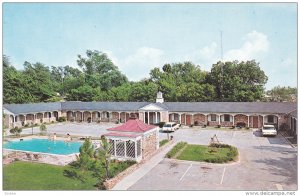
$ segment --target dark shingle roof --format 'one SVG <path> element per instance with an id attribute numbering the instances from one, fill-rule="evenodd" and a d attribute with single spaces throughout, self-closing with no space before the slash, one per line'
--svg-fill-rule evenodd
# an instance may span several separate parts
<path id="1" fill-rule="evenodd" d="M 288 113 L 292 112 L 297 109 L 297 103 L 277 102 L 165 102 L 163 103 L 153 103 L 154 104 L 165 109 L 170 112 L 192 112 L 215 113 Z M 152 102 L 82 102 L 70 101 L 68 102 L 40 103 L 24 104 L 4 104 L 4 108 L 11 112 L 15 114 L 30 113 L 45 112 L 49 111 L 70 110 L 84 110 L 91 111 L 95 110 L 100 111 L 136 111 Z"/>
<path id="2" fill-rule="evenodd" d="M 50 103 L 38 103 L 20 104 L 4 104 L 3 107 L 9 111 L 15 114 L 35 113 L 42 112 L 61 111 L 61 103 L 59 102 L 52 102 Z"/>
<path id="3" fill-rule="evenodd" d="M 290 115 L 291 116 L 297 118 L 297 110 L 295 110 L 291 112 Z"/>
<path id="4" fill-rule="evenodd" d="M 134 111 L 139 109 L 140 108 L 145 106 L 146 105 L 151 104 L 148 102 L 79 102 L 71 101 L 69 102 L 62 102 L 62 110 L 89 110 L 91 111 L 95 110 L 106 111 Z"/>
<path id="5" fill-rule="evenodd" d="M 278 102 L 164 102 L 170 112 L 205 112 L 210 113 L 208 112 L 214 113 L 212 112 L 218 113 L 216 112 L 225 113 L 287 113 L 297 108 L 296 103 Z"/>

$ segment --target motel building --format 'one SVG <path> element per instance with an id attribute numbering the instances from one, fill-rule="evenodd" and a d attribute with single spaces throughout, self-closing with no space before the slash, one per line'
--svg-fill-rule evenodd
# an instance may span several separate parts
<path id="1" fill-rule="evenodd" d="M 197 126 L 215 126 L 228 127 L 237 126 L 253 128 L 260 128 L 265 124 L 270 124 L 274 125 L 278 128 L 281 124 L 285 123 L 297 133 L 297 104 L 286 102 L 164 102 L 162 93 L 158 91 L 155 103 L 149 102 L 89 102 L 73 101 L 46 103 L 14 104 L 3 104 L 4 116 L 4 126 L 9 129 L 17 126 L 22 128 L 26 125 L 46 123 L 58 121 L 59 117 L 65 117 L 68 122 L 88 122 L 92 123 L 111 122 L 118 122 L 125 123 L 133 116 L 145 123 L 151 125 L 161 122 L 177 122 L 183 125 L 190 126 L 192 125 Z"/>

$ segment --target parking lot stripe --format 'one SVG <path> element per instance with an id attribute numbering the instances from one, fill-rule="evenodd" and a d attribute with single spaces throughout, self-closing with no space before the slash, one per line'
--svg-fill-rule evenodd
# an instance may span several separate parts
<path id="1" fill-rule="evenodd" d="M 224 177 L 226 169 L 226 167 L 224 167 L 221 179 L 220 184 L 224 183 L 223 182 Z"/>
<path id="2" fill-rule="evenodd" d="M 293 169 L 295 172 L 296 170 L 292 163 L 289 163 Z"/>
<path id="3" fill-rule="evenodd" d="M 185 175 L 192 166 L 192 163 L 187 170 L 185 172 L 180 179 L 180 182 L 182 180 Z"/>
<path id="4" fill-rule="evenodd" d="M 283 190 L 283 188 L 281 184 L 275 184 L 278 191 L 279 190 Z"/>

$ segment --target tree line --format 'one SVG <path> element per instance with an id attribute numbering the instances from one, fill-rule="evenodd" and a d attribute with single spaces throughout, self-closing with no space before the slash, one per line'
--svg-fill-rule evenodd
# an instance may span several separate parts
<path id="1" fill-rule="evenodd" d="M 201 70 L 200 66 L 196 65 L 191 62 L 187 62 L 167 64 L 163 65 L 162 69 L 157 67 L 151 70 L 149 77 L 139 81 L 129 81 L 128 79 L 108 57 L 106 54 L 95 50 L 87 50 L 85 56 L 78 55 L 77 63 L 78 67 L 76 68 L 68 66 L 53 66 L 49 67 L 39 62 L 33 63 L 25 61 L 23 70 L 17 70 L 12 64 L 7 56 L 3 55 L 3 103 L 10 103 L 54 102 L 63 100 L 74 101 L 147 101 L 151 102 L 155 101 L 157 91 L 163 92 L 165 101 L 183 101 L 181 102 L 190 101 L 242 101 L 246 102 L 253 101 L 260 101 L 264 100 L 264 86 L 268 79 L 263 70 L 260 69 L 259 63 L 254 60 L 243 62 L 234 61 L 228 62 L 218 62 L 212 66 L 210 71 Z"/>

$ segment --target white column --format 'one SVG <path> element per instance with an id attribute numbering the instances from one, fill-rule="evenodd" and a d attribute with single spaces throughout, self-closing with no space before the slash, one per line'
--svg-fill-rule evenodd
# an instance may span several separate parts
<path id="1" fill-rule="evenodd" d="M 36 122 L 36 114 L 33 114 L 33 124 L 37 123 Z"/>
<path id="2" fill-rule="evenodd" d="M 179 121 L 181 125 L 181 113 L 179 113 Z"/>
<path id="3" fill-rule="evenodd" d="M 24 121 L 24 125 L 27 124 L 26 119 L 27 114 L 25 114 L 24 117 L 25 117 Z"/>
<path id="4" fill-rule="evenodd" d="M 187 125 L 186 120 L 187 120 L 186 116 L 186 112 L 185 115 L 185 125 Z"/>
<path id="5" fill-rule="evenodd" d="M 221 114 L 218 114 L 219 118 L 219 124 L 221 124 Z"/>
<path id="6" fill-rule="evenodd" d="M 191 124 L 194 124 L 194 114 L 192 114 L 191 117 Z"/>
<path id="7" fill-rule="evenodd" d="M 208 119 L 208 115 L 205 115 L 205 125 L 207 125 Z"/>
<path id="8" fill-rule="evenodd" d="M 149 110 L 148 113 L 148 124 L 150 124 L 150 119 Z"/>
<path id="9" fill-rule="evenodd" d="M 249 115 L 247 115 L 248 119 L 248 127 L 250 127 L 249 118 L 250 118 Z"/>
<path id="10" fill-rule="evenodd" d="M 84 120 L 84 118 L 83 120 L 84 116 L 83 112 L 81 112 L 81 119 L 83 123 Z"/>
<path id="11" fill-rule="evenodd" d="M 234 118 L 235 115 L 232 115 L 233 121 L 233 127 L 235 125 Z"/>
<path id="12" fill-rule="evenodd" d="M 146 113 L 145 111 L 144 113 L 144 123 L 146 123 L 145 119 Z M 126 114 L 125 113 L 125 115 L 126 115 Z"/>
<path id="13" fill-rule="evenodd" d="M 155 112 L 155 120 L 156 118 L 155 123 L 158 123 L 157 112 Z"/>
<path id="14" fill-rule="evenodd" d="M 125 123 L 127 120 L 127 116 L 125 111 Z"/>
<path id="15" fill-rule="evenodd" d="M 93 115 L 92 114 L 94 113 L 90 112 L 91 122 L 93 122 Z"/>
<path id="16" fill-rule="evenodd" d="M 265 115 L 263 115 L 263 127 L 265 124 Z"/>
<path id="17" fill-rule="evenodd" d="M 13 129 L 15 126 L 15 116 L 13 116 Z"/>

